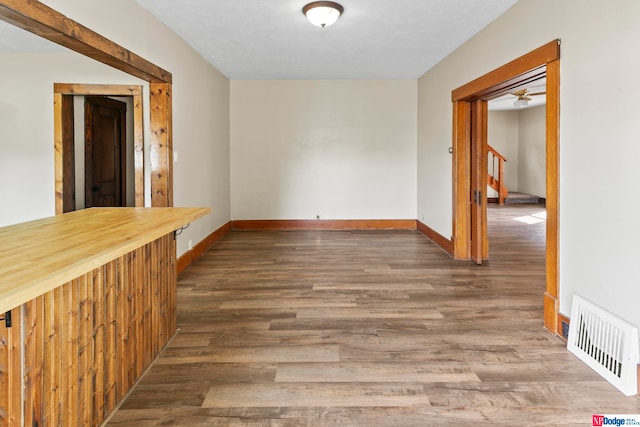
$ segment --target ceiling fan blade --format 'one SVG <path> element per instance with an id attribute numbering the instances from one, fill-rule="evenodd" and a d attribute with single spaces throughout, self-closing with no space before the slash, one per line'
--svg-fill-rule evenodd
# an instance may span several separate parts
<path id="1" fill-rule="evenodd" d="M 527 93 L 527 96 L 533 96 L 546 94 L 546 92 L 537 92 L 533 93 Z"/>
<path id="2" fill-rule="evenodd" d="M 518 98 L 521 99 L 528 101 L 531 101 L 532 99 L 528 96 L 525 96 Z"/>

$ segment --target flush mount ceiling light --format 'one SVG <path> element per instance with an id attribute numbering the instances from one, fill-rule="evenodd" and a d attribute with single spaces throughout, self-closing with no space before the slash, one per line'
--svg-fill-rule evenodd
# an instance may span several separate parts
<path id="1" fill-rule="evenodd" d="M 344 11 L 344 7 L 337 3 L 329 1 L 316 1 L 308 4 L 303 7 L 302 11 L 312 24 L 323 28 L 331 25 L 335 23 Z"/>

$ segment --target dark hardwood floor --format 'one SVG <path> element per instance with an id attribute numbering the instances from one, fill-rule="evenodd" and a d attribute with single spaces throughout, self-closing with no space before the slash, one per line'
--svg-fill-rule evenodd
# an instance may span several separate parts
<path id="1" fill-rule="evenodd" d="M 325 426 L 552 425 L 591 425 L 591 414 L 640 414 L 640 398 L 627 398 L 565 350 L 565 343 L 542 328 L 542 297 L 544 290 L 544 221 L 531 225 L 513 219 L 543 212 L 544 208 L 530 205 L 490 206 L 491 261 L 481 266 L 453 260 L 422 235 L 415 231 L 231 232 L 179 277 L 178 321 L 180 331 L 110 421 L 109 425 L 162 425 L 213 426 L 217 425 L 280 426 L 321 425 Z"/>

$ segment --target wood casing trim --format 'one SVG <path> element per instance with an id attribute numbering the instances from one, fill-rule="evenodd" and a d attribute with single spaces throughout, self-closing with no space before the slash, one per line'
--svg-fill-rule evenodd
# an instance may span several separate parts
<path id="1" fill-rule="evenodd" d="M 59 135 L 61 141 L 63 169 L 62 174 L 62 195 L 56 191 L 56 197 L 62 197 L 63 212 L 67 212 L 75 210 L 75 200 L 74 196 L 75 192 L 76 177 L 75 172 L 75 155 L 68 155 L 67 153 L 75 153 L 74 116 L 74 106 L 73 97 L 64 95 L 60 97 L 54 94 L 54 108 L 61 107 L 61 112 L 54 112 L 54 127 L 61 126 L 62 130 L 54 129 L 54 135 Z M 57 170 L 54 175 L 59 175 Z M 58 155 L 57 149 L 54 154 Z M 58 164 L 57 160 L 54 164 Z"/>
<path id="2" fill-rule="evenodd" d="M 150 149 L 151 201 L 152 206 L 162 206 L 169 207 L 173 206 L 173 184 L 172 111 L 171 84 L 163 83 L 150 83 L 150 108 L 151 112 L 150 131 Z"/>
<path id="3" fill-rule="evenodd" d="M 488 185 L 488 167 L 487 163 L 488 153 L 488 101 L 477 98 L 471 103 L 471 152 L 469 157 L 472 165 L 471 170 L 471 192 L 477 192 L 478 202 L 470 200 L 471 220 L 471 257 L 478 265 L 489 258 L 489 248 L 486 204 L 482 202 L 486 197 L 486 189 Z M 474 239 L 473 236 L 481 236 L 483 237 Z"/>
<path id="4" fill-rule="evenodd" d="M 414 230 L 417 228 L 416 224 L 417 220 L 234 220 L 232 223 L 232 230 Z"/>
<path id="5" fill-rule="evenodd" d="M 65 212 L 65 206 L 70 204 L 67 196 L 67 201 L 65 204 L 65 191 L 71 191 L 70 182 L 64 183 L 65 171 L 68 179 L 68 171 L 66 171 L 71 165 L 70 159 L 65 159 L 65 148 L 69 148 L 69 140 L 65 141 L 63 132 L 65 128 L 63 125 L 63 115 L 65 111 L 68 112 L 68 102 L 63 108 L 63 94 L 54 92 L 54 195 L 55 211 L 56 215 L 61 214 Z"/>
<path id="6" fill-rule="evenodd" d="M 546 226 L 546 289 L 544 295 L 544 325 L 550 331 L 556 334 L 558 329 L 559 289 L 559 128 L 560 102 L 560 40 L 553 40 L 548 43 L 452 91 L 453 111 L 453 191 L 453 231 L 454 257 L 458 259 L 470 259 L 469 241 L 470 237 L 470 215 L 468 211 L 470 189 L 468 183 L 470 175 L 469 167 L 470 163 L 468 142 L 469 138 L 469 106 L 474 99 L 490 99 L 511 89 L 546 76 L 547 81 L 546 100 L 546 198 L 547 221 Z"/>
<path id="7" fill-rule="evenodd" d="M 514 88 L 522 84 L 522 80 L 536 80 L 540 74 L 540 68 L 548 63 L 560 59 L 560 47 L 559 40 L 554 40 L 478 78 L 452 91 L 452 101 L 467 101 L 477 98 L 492 98 L 509 91 Z"/>
<path id="8" fill-rule="evenodd" d="M 232 221 L 230 221 L 210 234 L 198 243 L 190 250 L 186 252 L 177 259 L 177 273 L 180 274 L 187 268 L 214 244 L 221 239 L 232 230 Z"/>
<path id="9" fill-rule="evenodd" d="M 441 248 L 448 254 L 453 257 L 453 241 L 446 238 L 425 224 L 417 220 L 417 229 L 424 235 Z"/>
<path id="10" fill-rule="evenodd" d="M 75 190 L 74 186 L 73 135 L 68 135 L 69 131 L 65 129 L 66 124 L 73 121 L 73 116 L 70 121 L 65 115 L 73 114 L 73 107 L 72 96 L 130 96 L 133 100 L 133 144 L 135 207 L 144 207 L 144 143 L 142 86 L 136 85 L 54 83 L 54 131 L 55 141 L 54 164 L 56 180 L 56 214 L 68 212 L 76 209 L 70 205 L 72 198 L 68 195 Z"/>
<path id="11" fill-rule="evenodd" d="M 563 323 L 566 323 L 568 326 L 570 323 L 570 318 L 560 313 L 558 313 L 557 331 L 556 332 L 558 336 L 562 339 L 566 341 L 566 339 L 563 334 L 562 327 Z"/>
<path id="12" fill-rule="evenodd" d="M 471 115 L 471 102 L 455 101 L 453 105 L 453 156 L 454 160 L 452 169 L 454 186 L 453 190 L 452 225 L 453 258 L 458 259 L 471 259 L 471 218 L 470 194 L 471 190 L 470 170 L 471 158 L 471 133 L 470 129 Z"/>
<path id="13" fill-rule="evenodd" d="M 560 124 L 560 60 L 555 60 L 547 64 L 546 69 L 547 78 L 546 99 L 546 190 L 545 206 L 547 214 L 546 225 L 546 293 L 557 300 L 559 296 L 559 146 Z M 551 323 L 547 328 L 551 330 Z"/>
<path id="14" fill-rule="evenodd" d="M 557 314 L 559 310 L 559 302 L 558 298 L 553 296 L 546 292 L 543 295 L 543 312 L 544 326 L 550 331 L 555 334 L 557 332 L 559 325 L 559 320 Z"/>

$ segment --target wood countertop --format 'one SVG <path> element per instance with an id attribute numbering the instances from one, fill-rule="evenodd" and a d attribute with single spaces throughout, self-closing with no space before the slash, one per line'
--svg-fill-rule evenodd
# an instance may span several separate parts
<path id="1" fill-rule="evenodd" d="M 163 236 L 209 213 L 210 208 L 92 208 L 0 228 L 0 314 L 12 309 L 90 271 Z"/>

